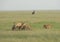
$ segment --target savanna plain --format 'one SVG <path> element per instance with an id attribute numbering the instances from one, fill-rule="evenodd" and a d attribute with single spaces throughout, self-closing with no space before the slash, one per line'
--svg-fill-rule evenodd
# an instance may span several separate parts
<path id="1" fill-rule="evenodd" d="M 34 12 L 36 13 L 33 15 L 32 16 L 32 11 L 0 11 L 0 42 L 60 42 L 60 10 L 49 10 L 51 11 L 47 10 L 40 10 L 42 11 L 38 10 Z M 32 30 L 22 30 L 18 31 L 20 30 L 16 31 L 12 31 L 12 27 L 14 22 L 17 22 L 15 23 L 20 22 L 24 22 L 30 25 Z M 42 26 L 45 24 L 50 24 L 53 26 L 49 29 L 46 29 Z"/>

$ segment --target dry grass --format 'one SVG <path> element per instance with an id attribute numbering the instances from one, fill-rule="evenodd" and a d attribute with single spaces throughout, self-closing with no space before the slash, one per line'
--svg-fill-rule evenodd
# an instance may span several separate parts
<path id="1" fill-rule="evenodd" d="M 32 15 L 31 12 L 32 11 L 17 11 L 15 12 L 0 12 L 0 42 L 60 42 L 60 11 L 52 11 L 54 12 L 50 11 L 36 11 L 36 14 Z M 21 21 L 25 22 L 31 25 L 32 31 L 12 31 L 11 28 L 13 24 L 13 22 L 21 22 Z M 45 24 L 52 24 L 53 25 L 52 29 L 43 29 L 43 25 Z"/>
<path id="2" fill-rule="evenodd" d="M 43 30 L 29 31 L 0 31 L 0 42 L 60 42 L 60 31 L 58 30 L 47 30 L 43 29 Z"/>

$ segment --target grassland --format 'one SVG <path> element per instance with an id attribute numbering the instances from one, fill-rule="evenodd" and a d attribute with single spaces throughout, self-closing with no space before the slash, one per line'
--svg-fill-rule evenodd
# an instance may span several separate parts
<path id="1" fill-rule="evenodd" d="M 36 11 L 36 14 L 32 15 L 31 12 L 33 11 L 3 11 L 5 12 L 1 11 L 0 12 L 0 42 L 60 42 L 60 11 Z M 32 31 L 12 31 L 11 29 L 14 21 L 15 22 L 21 22 L 21 21 L 25 22 L 31 25 Z M 44 23 L 45 24 L 52 24 L 52 29 L 47 29 L 47 30 L 43 28 Z"/>

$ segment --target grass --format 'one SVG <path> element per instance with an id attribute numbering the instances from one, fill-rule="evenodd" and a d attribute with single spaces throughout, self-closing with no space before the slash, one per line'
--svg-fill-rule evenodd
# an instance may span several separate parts
<path id="1" fill-rule="evenodd" d="M 36 11 L 36 14 L 33 15 L 32 16 L 31 11 L 14 11 L 16 12 L 12 11 L 7 11 L 9 12 L 5 11 L 5 12 L 0 11 L 0 42 L 60 42 L 60 11 Z M 28 23 L 30 26 L 31 24 L 32 31 L 13 31 L 11 30 L 13 23 L 13 22 L 17 22 L 15 23 L 20 22 L 22 21 Z M 44 29 L 43 26 L 45 24 L 52 24 L 52 29 Z"/>
<path id="2" fill-rule="evenodd" d="M 59 42 L 60 40 L 60 36 L 59 32 L 60 32 L 59 30 L 46 30 L 42 29 L 44 30 L 32 31 L 0 31 L 0 42 L 9 42 L 7 41 L 12 42 Z"/>

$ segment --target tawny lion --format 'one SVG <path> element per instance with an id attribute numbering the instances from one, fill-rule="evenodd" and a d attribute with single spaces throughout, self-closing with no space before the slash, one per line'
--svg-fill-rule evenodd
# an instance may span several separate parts
<path id="1" fill-rule="evenodd" d="M 48 29 L 52 28 L 52 25 L 51 24 L 46 24 L 42 26 L 46 29 Z"/>
<path id="2" fill-rule="evenodd" d="M 12 30 L 17 30 L 15 29 L 22 30 L 30 30 L 30 26 L 25 23 L 21 22 L 21 23 L 14 24 L 12 28 Z"/>

